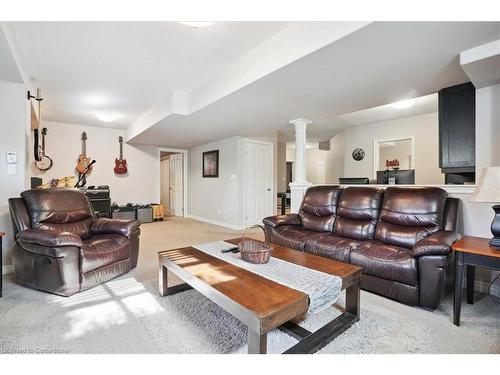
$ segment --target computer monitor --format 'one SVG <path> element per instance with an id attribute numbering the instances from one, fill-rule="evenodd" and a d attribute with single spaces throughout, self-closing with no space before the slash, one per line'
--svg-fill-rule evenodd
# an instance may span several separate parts
<path id="1" fill-rule="evenodd" d="M 415 184 L 415 170 L 397 170 L 399 171 L 391 170 L 387 171 L 377 171 L 377 184 L 388 184 L 388 178 L 396 178 L 396 184 L 402 185 L 407 184 Z"/>
<path id="2" fill-rule="evenodd" d="M 348 178 L 339 178 L 339 183 L 343 185 L 347 185 L 364 184 L 369 184 L 369 179 L 368 177 L 356 178 L 352 178 L 346 177 Z"/>

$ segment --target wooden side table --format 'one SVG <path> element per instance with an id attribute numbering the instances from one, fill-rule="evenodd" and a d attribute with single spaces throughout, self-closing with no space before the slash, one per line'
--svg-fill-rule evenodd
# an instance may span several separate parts
<path id="1" fill-rule="evenodd" d="M 475 267 L 477 266 L 487 268 L 494 270 L 500 270 L 500 250 L 489 246 L 489 239 L 477 237 L 468 237 L 466 236 L 452 245 L 452 249 L 455 251 L 455 276 L 454 295 L 453 318 L 453 323 L 459 327 L 460 322 L 461 302 L 462 296 L 464 267 L 467 266 L 467 303 L 473 304 L 474 281 Z"/>
<path id="2" fill-rule="evenodd" d="M 4 232 L 0 232 L 0 297 L 2 297 L 3 279 L 3 260 L 2 243 L 2 238 L 5 234 Z"/>

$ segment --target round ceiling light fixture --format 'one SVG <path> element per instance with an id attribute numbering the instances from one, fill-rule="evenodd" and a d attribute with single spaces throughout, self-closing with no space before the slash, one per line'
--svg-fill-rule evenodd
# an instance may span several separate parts
<path id="1" fill-rule="evenodd" d="M 115 120 L 115 116 L 112 115 L 107 113 L 101 113 L 97 114 L 97 117 L 100 121 L 105 122 L 111 122 Z"/>
<path id="2" fill-rule="evenodd" d="M 404 100 L 393 103 L 390 104 L 391 107 L 398 109 L 405 109 L 410 107 L 415 104 L 415 99 L 406 99 L 408 100 Z"/>
<path id="3" fill-rule="evenodd" d="M 189 21 L 185 22 L 179 22 L 182 24 L 189 27 L 194 28 L 201 28 L 213 25 L 216 22 L 211 22 L 193 21 Z"/>

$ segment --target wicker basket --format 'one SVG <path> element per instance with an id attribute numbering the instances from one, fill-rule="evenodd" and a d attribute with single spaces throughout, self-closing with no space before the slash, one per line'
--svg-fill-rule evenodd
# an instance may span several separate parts
<path id="1" fill-rule="evenodd" d="M 268 245 L 267 238 L 265 244 L 254 240 L 245 238 L 246 229 L 244 235 L 243 233 L 242 241 L 238 243 L 238 249 L 241 255 L 241 259 L 248 262 L 256 264 L 264 264 L 268 262 L 270 258 L 272 249 L 273 248 Z M 255 225 L 249 228 L 258 227 L 264 230 L 263 226 Z"/>

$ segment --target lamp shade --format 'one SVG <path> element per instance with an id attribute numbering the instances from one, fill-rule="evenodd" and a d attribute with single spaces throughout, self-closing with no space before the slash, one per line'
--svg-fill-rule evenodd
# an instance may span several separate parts
<path id="1" fill-rule="evenodd" d="M 500 203 L 500 166 L 496 166 L 494 167 L 488 167 L 483 169 L 478 183 L 475 190 L 470 199 L 471 202 L 481 202 Z"/>

